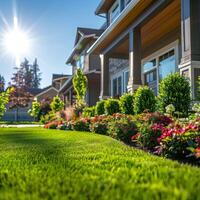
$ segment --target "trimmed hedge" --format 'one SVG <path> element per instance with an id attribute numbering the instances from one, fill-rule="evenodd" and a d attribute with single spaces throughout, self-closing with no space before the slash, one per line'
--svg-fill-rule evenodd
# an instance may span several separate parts
<path id="1" fill-rule="evenodd" d="M 95 114 L 99 116 L 100 115 L 104 115 L 105 113 L 105 104 L 106 100 L 102 100 L 98 102 L 97 103 L 95 109 Z"/>
<path id="2" fill-rule="evenodd" d="M 139 114 L 147 110 L 149 112 L 154 112 L 156 108 L 156 100 L 155 96 L 153 92 L 149 87 L 145 86 L 143 87 L 139 87 L 135 94 L 134 103 L 134 112 L 137 114 Z"/>
<path id="3" fill-rule="evenodd" d="M 113 99 L 108 99 L 107 101 L 106 99 L 105 106 L 105 114 L 108 115 L 112 115 L 116 113 L 120 113 L 121 111 L 120 107 L 120 103 L 119 100 Z"/>
<path id="4" fill-rule="evenodd" d="M 177 73 L 169 75 L 165 78 L 165 80 L 164 78 L 160 84 L 159 93 L 159 103 L 163 112 L 164 112 L 166 107 L 171 104 L 175 107 L 175 111 L 183 113 L 185 115 L 187 115 L 190 105 L 191 97 L 191 91 L 189 82 L 186 78 Z"/>
<path id="5" fill-rule="evenodd" d="M 120 103 L 121 111 L 123 114 L 134 115 L 134 95 L 130 93 L 127 93 L 123 95 L 120 97 Z"/>

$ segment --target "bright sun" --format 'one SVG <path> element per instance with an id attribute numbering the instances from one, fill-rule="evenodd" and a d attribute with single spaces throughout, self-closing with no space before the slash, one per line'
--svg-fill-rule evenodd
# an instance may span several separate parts
<path id="1" fill-rule="evenodd" d="M 13 30 L 10 30 L 4 34 L 3 43 L 5 48 L 8 53 L 15 57 L 16 61 L 26 54 L 29 51 L 30 47 L 30 41 L 27 33 L 21 30 L 18 26 L 17 18 L 14 18 L 14 26 Z"/>

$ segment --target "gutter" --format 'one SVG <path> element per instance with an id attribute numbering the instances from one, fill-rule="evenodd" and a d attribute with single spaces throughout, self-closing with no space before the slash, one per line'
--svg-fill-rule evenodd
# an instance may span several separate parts
<path id="1" fill-rule="evenodd" d="M 88 50 L 87 53 L 90 54 L 94 51 L 95 51 L 99 44 L 101 44 L 101 43 L 114 29 L 121 21 L 136 5 L 141 0 L 134 0 L 129 3 L 129 4 L 121 13 L 114 21 L 114 22 L 110 24 L 110 25 L 104 32 L 97 40 Z"/>

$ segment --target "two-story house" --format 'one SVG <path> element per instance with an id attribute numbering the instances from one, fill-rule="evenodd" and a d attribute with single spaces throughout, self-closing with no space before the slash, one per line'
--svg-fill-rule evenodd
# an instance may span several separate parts
<path id="1" fill-rule="evenodd" d="M 107 23 L 107 28 L 92 46 L 88 49 L 88 54 L 99 54 L 101 59 L 101 98 L 106 98 L 111 96 L 116 97 L 127 91 L 133 92 L 138 86 L 146 84 L 154 90 L 156 95 L 158 92 L 159 82 L 169 74 L 178 71 L 183 75 L 189 78 L 191 85 L 193 98 L 195 98 L 197 91 L 197 79 L 200 74 L 200 0 L 101 0 L 96 10 L 96 15 L 105 16 Z"/>
<path id="2" fill-rule="evenodd" d="M 102 34 L 103 30 L 100 30 L 88 28 L 82 28 L 78 27 L 77 30 L 74 47 L 69 57 L 65 63 L 71 66 L 72 66 L 72 77 L 66 81 L 62 88 L 61 88 L 59 92 L 61 96 L 62 95 L 66 105 L 72 105 L 75 101 L 75 92 L 73 86 L 72 80 L 75 73 L 78 68 L 82 69 L 88 80 L 88 84 L 87 91 L 85 99 L 86 103 L 90 106 L 95 105 L 95 103 L 99 100 L 100 90 L 100 69 L 101 71 L 100 56 L 97 54 L 92 54 L 88 55 L 87 51 L 94 43 L 99 37 Z"/>

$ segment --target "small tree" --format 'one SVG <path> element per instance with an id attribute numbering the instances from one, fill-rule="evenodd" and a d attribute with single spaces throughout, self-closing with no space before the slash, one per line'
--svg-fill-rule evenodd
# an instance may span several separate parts
<path id="1" fill-rule="evenodd" d="M 84 101 L 84 98 L 86 93 L 87 87 L 87 83 L 88 81 L 86 76 L 84 75 L 82 70 L 80 69 L 78 69 L 75 76 L 74 75 L 73 82 L 73 86 L 76 92 L 76 98 L 78 102 Z"/>
<path id="2" fill-rule="evenodd" d="M 60 98 L 58 95 L 55 97 L 54 96 L 52 103 L 50 105 L 51 109 L 54 113 L 59 112 L 64 109 L 64 103 Z"/>
<path id="3" fill-rule="evenodd" d="M 34 101 L 33 103 L 32 101 L 32 107 L 28 112 L 30 115 L 31 116 L 38 120 L 39 115 L 41 108 L 40 109 L 41 106 L 39 102 L 38 101 Z"/>
<path id="4" fill-rule="evenodd" d="M 9 101 L 10 93 L 12 90 L 13 89 L 8 89 L 5 91 L 0 93 L 0 118 L 3 116 L 6 111 L 6 105 Z"/>

